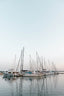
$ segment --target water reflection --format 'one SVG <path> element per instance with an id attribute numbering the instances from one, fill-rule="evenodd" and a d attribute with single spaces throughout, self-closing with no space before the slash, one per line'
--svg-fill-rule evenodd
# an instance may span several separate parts
<path id="1" fill-rule="evenodd" d="M 60 96 L 59 93 L 56 92 L 59 92 L 57 84 L 58 84 L 58 79 L 59 81 L 58 75 L 53 75 L 55 76 L 49 76 L 45 78 L 30 78 L 26 77 L 16 78 L 12 78 L 9 80 L 5 79 L 5 83 L 6 81 L 9 87 L 8 91 L 9 89 L 10 91 L 10 95 L 8 96 Z"/>
<path id="2" fill-rule="evenodd" d="M 20 85 L 19 83 L 20 87 L 19 85 L 20 92 L 19 90 L 19 96 L 27 96 L 25 95 L 30 96 L 43 96 L 41 95 L 46 96 L 44 95 L 42 94 L 46 92 L 43 91 L 45 91 L 44 87 L 45 89 L 44 80 L 46 78 L 40 78 L 42 79 L 36 78 L 38 79 L 34 78 L 20 78 Z"/>

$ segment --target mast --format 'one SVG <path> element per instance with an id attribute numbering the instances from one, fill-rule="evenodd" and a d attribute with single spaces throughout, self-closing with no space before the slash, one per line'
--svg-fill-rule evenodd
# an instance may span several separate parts
<path id="1" fill-rule="evenodd" d="M 29 55 L 30 60 L 29 61 L 30 67 L 30 71 L 32 71 L 32 66 L 31 59 L 31 55 Z"/>
<path id="2" fill-rule="evenodd" d="M 48 59 L 49 69 L 50 72 L 51 70 L 50 65 L 51 67 L 50 62 Z"/>
<path id="3" fill-rule="evenodd" d="M 46 62 L 44 57 L 44 72 L 46 69 Z"/>
<path id="4" fill-rule="evenodd" d="M 36 51 L 36 56 L 37 68 L 37 73 L 38 71 L 38 53 Z"/>
<path id="5" fill-rule="evenodd" d="M 23 49 L 21 51 L 20 57 L 18 61 L 18 64 L 16 68 L 16 71 L 18 71 L 19 66 L 20 68 L 20 73 L 21 73 L 23 69 L 24 59 L 24 46 Z"/>
<path id="6" fill-rule="evenodd" d="M 37 66 L 37 70 L 41 71 L 43 68 L 43 60 L 41 61 L 39 56 L 37 52 L 36 51 L 36 56 Z M 38 64 L 39 64 L 39 65 L 38 66 Z M 39 68 L 38 69 L 38 67 L 39 67 Z"/>
<path id="7" fill-rule="evenodd" d="M 41 62 L 42 72 L 43 70 L 43 57 Z"/>
<path id="8" fill-rule="evenodd" d="M 15 61 L 14 62 L 16 67 L 16 53 L 15 55 Z M 15 66 L 15 70 L 16 72 L 16 68 Z"/>
<path id="9" fill-rule="evenodd" d="M 24 46 L 23 49 L 21 51 L 21 55 L 20 59 L 21 59 L 20 71 L 21 73 L 23 69 L 24 59 Z"/>

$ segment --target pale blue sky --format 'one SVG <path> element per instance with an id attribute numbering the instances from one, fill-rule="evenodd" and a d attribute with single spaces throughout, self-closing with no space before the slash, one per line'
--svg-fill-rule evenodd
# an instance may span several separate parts
<path id="1" fill-rule="evenodd" d="M 64 59 L 63 61 L 64 57 L 64 0 L 0 0 L 0 64 L 12 64 L 10 63 L 14 61 L 13 60 L 15 53 L 19 58 L 20 52 L 22 47 L 25 46 L 25 56 L 29 55 L 30 54 L 34 55 L 37 50 L 39 54 L 39 55 L 54 61 L 57 65 L 57 67 L 61 65 L 63 69 Z"/>

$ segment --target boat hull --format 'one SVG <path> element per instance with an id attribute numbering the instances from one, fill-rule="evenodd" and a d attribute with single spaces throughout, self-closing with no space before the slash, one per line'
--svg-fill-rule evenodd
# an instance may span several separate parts
<path id="1" fill-rule="evenodd" d="M 44 74 L 24 74 L 23 77 L 40 77 L 44 76 Z"/>

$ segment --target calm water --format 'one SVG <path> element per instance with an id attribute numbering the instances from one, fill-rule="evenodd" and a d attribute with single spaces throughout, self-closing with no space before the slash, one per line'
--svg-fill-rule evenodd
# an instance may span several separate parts
<path id="1" fill-rule="evenodd" d="M 60 75 L 47 76 L 46 78 L 26 78 L 28 77 L 21 78 L 23 77 L 19 78 L 14 79 L 16 78 L 14 78 L 9 80 L 7 79 L 3 79 L 2 75 L 1 77 L 0 75 L 0 96 L 64 96 L 64 74 Z"/>

